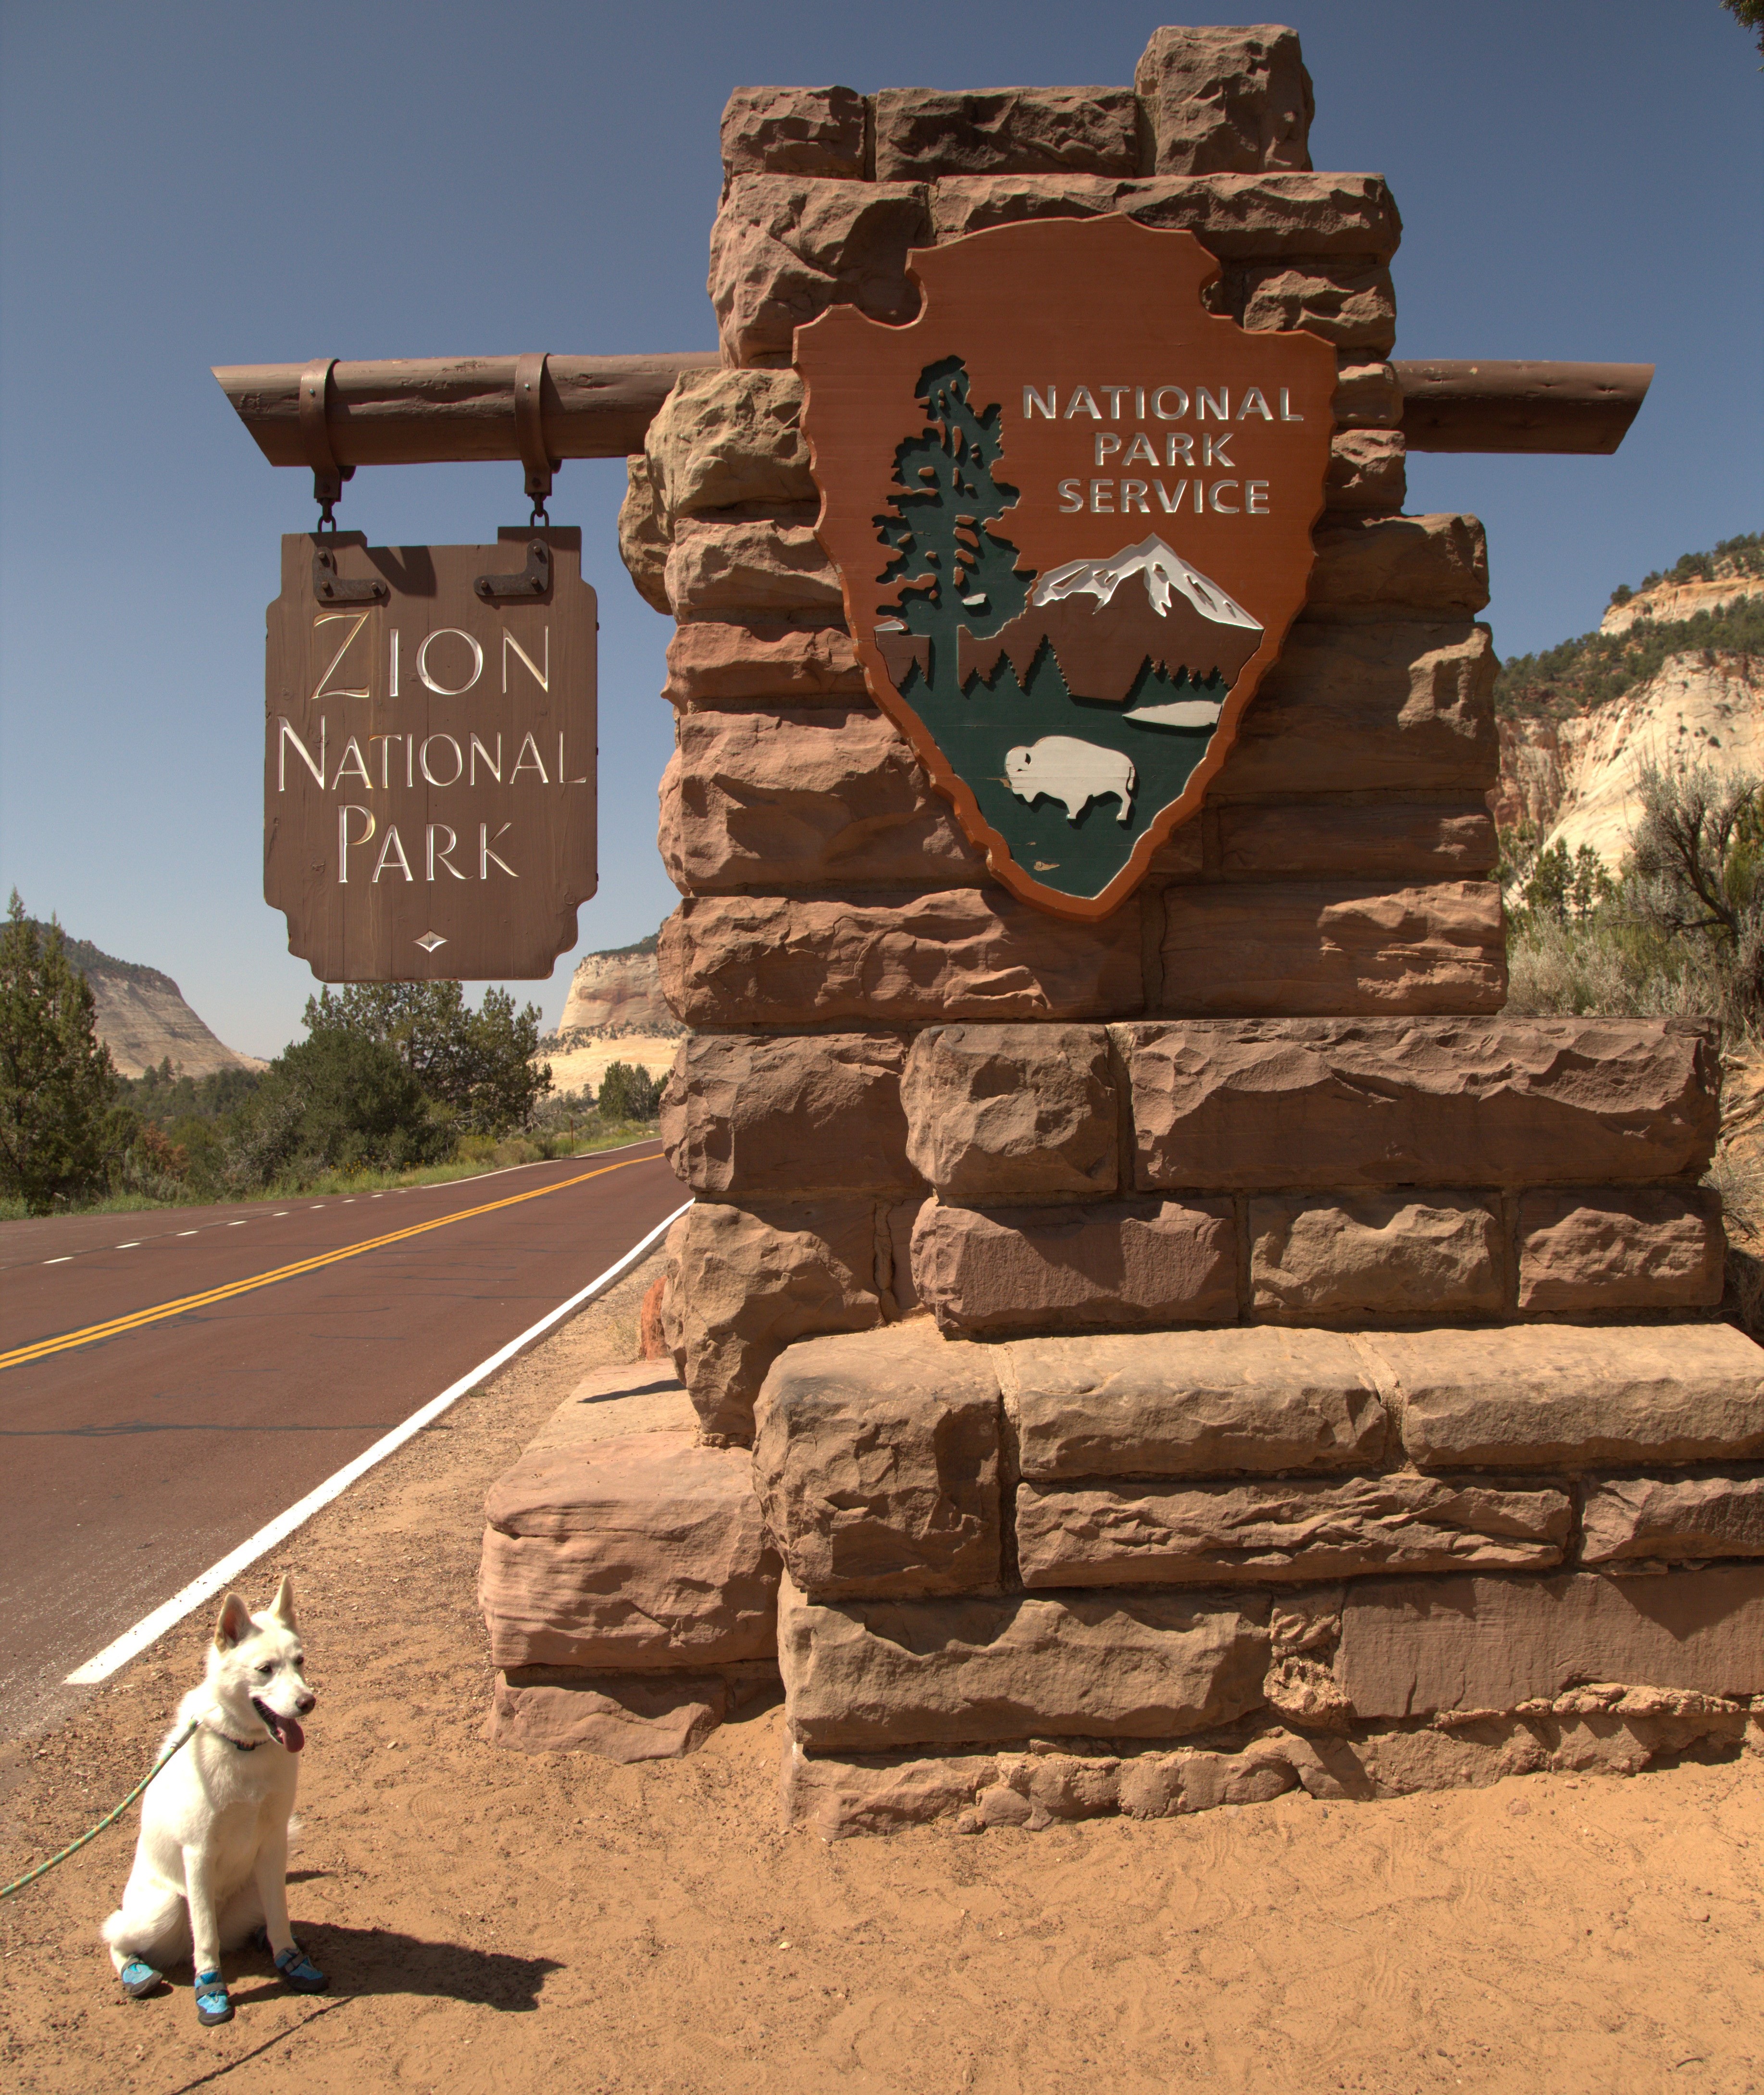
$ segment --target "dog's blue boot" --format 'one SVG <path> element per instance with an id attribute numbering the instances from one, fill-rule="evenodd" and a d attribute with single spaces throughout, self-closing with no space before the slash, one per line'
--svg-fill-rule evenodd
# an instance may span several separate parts
<path id="1" fill-rule="evenodd" d="M 118 1973 L 119 1981 L 125 1995 L 131 1999 L 138 1999 L 155 1992 L 164 1984 L 163 1974 L 140 1958 L 131 1958 L 124 1963 Z"/>
<path id="2" fill-rule="evenodd" d="M 195 1975 L 194 1998 L 198 2023 L 207 2027 L 230 2022 L 235 2012 L 220 1969 L 217 1968 Z"/>
<path id="3" fill-rule="evenodd" d="M 286 1984 L 298 1993 L 312 1994 L 322 1993 L 328 1988 L 327 1975 L 318 1969 L 296 1945 L 277 1954 L 274 1961 L 277 1970 Z"/>

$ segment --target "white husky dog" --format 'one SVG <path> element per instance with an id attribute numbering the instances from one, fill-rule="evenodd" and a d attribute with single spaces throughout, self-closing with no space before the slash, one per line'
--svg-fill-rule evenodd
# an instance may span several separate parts
<path id="1" fill-rule="evenodd" d="M 235 1949 L 262 1927 L 284 1980 L 299 1993 L 322 1993 L 328 1981 L 294 1942 L 285 1894 L 289 1835 L 304 1718 L 316 1700 L 302 1675 L 304 1660 L 289 1580 L 284 1577 L 268 1609 L 253 1617 L 236 1592 L 226 1596 L 207 1657 L 205 1683 L 184 1697 L 166 1746 L 194 1719 L 199 1727 L 145 1793 L 134 1862 L 120 1906 L 101 1930 L 125 1993 L 137 1998 L 159 1986 L 164 1964 L 191 1958 L 198 2020 L 205 2025 L 228 2022 L 233 2012 L 219 1962 L 222 1949 Z"/>

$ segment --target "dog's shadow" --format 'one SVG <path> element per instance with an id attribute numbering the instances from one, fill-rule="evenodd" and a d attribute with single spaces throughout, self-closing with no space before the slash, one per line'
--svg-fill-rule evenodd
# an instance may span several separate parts
<path id="1" fill-rule="evenodd" d="M 391 1930 L 308 1922 L 297 1926 L 301 1947 L 329 1975 L 333 1997 L 390 1995 L 441 1997 L 512 2013 L 535 2012 L 546 1976 L 564 1967 L 555 1959 L 482 1950 L 448 1941 L 433 1941 Z M 265 1990 L 279 1993 L 281 1984 L 265 1949 L 238 1953 L 237 1977 L 229 1976 L 235 2000 L 242 2002 L 256 1989 L 253 1982 L 262 1977 L 270 1982 Z"/>

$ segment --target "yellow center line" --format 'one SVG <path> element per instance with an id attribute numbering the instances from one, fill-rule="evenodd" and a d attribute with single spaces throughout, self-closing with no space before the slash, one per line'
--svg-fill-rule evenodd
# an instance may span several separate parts
<path id="1" fill-rule="evenodd" d="M 0 1355 L 0 1370 L 78 1347 L 94 1343 L 348 1259 L 446 1226 L 551 1194 L 619 1169 L 659 1159 L 659 1154 L 613 1164 L 546 1186 L 433 1219 L 274 1270 L 20 1348 Z"/>

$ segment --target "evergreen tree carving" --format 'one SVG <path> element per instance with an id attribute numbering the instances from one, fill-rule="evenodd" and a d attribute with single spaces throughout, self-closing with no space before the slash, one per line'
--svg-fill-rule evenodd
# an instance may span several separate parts
<path id="1" fill-rule="evenodd" d="M 970 401 L 970 382 L 962 359 L 952 356 L 928 366 L 921 375 L 914 395 L 927 410 L 926 428 L 896 446 L 890 513 L 874 519 L 879 537 L 891 555 L 879 578 L 900 584 L 897 612 L 909 633 L 933 641 L 932 682 L 943 666 L 954 673 L 958 626 L 983 638 L 1022 611 L 1032 577 L 1017 573 L 1017 549 L 992 527 L 1017 499 L 1017 490 L 995 476 L 1003 451 L 999 404 L 977 412 Z"/>

